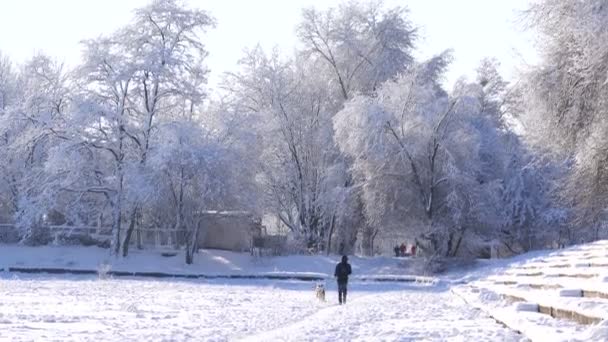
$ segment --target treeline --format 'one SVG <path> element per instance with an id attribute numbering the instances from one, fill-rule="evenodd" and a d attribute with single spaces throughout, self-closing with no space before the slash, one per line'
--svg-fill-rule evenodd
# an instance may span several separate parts
<path id="1" fill-rule="evenodd" d="M 607 67 L 606 4 L 602 1 L 542 1 L 531 8 L 527 16 L 543 40 L 543 60 L 510 85 L 499 75 L 497 60 L 482 60 L 473 80 L 460 79 L 451 90 L 443 87 L 443 78 L 452 58 L 448 50 L 426 61 L 413 58 L 418 36 L 405 8 L 387 7 L 378 2 L 346 2 L 329 10 L 305 9 L 296 30 L 299 49 L 289 56 L 255 47 L 243 53 L 238 72 L 225 75 L 216 93 L 208 91 L 204 32 L 216 24 L 209 12 L 190 8 L 178 0 L 158 0 L 134 12 L 133 21 L 107 37 L 84 41 L 82 62 L 70 71 L 47 56 L 39 55 L 17 67 L 4 57 L 0 61 L 0 220 L 19 224 L 23 241 L 33 239 L 43 222 L 112 226 L 112 252 L 127 256 L 130 238 L 137 227 L 167 227 L 187 231 L 193 239 L 197 234 L 197 213 L 206 210 L 245 210 L 274 217 L 287 230 L 296 249 L 351 253 L 358 240 L 367 254 L 373 254 L 377 238 L 393 233 L 412 236 L 427 256 L 483 255 L 491 245 L 517 252 L 601 237 L 603 227 L 605 146 Z"/>

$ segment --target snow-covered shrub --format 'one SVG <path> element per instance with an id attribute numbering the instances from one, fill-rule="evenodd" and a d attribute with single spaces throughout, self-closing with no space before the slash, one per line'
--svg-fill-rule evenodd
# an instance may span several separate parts
<path id="1" fill-rule="evenodd" d="M 277 235 L 268 235 L 264 236 L 256 237 L 253 240 L 252 250 L 252 254 L 254 257 L 271 256 L 275 256 L 289 254 L 290 250 L 285 236 Z M 293 254 L 300 254 L 298 253 L 290 253 Z"/>
<path id="2" fill-rule="evenodd" d="M 20 238 L 18 233 L 16 229 L 14 227 L 10 226 L 0 226 L 0 243 L 15 243 L 19 242 Z"/>
<path id="3" fill-rule="evenodd" d="M 109 248 L 110 244 L 109 240 L 105 239 L 97 239 L 87 234 L 74 234 L 60 233 L 55 236 L 54 243 L 58 245 L 68 245 L 89 246 L 96 246 L 102 248 Z"/>
<path id="4" fill-rule="evenodd" d="M 101 280 L 109 279 L 111 276 L 110 272 L 112 267 L 111 264 L 110 264 L 106 262 L 103 262 L 98 266 L 97 270 L 98 276 Z"/>
<path id="5" fill-rule="evenodd" d="M 41 246 L 49 244 L 53 240 L 50 231 L 48 227 L 40 226 L 35 226 L 30 227 L 32 228 L 27 229 L 21 237 L 21 243 L 28 246 Z"/>
<path id="6" fill-rule="evenodd" d="M 436 255 L 433 256 L 425 259 L 424 272 L 426 274 L 435 274 L 445 272 L 448 268 L 446 261 L 446 259 Z"/>
<path id="7" fill-rule="evenodd" d="M 288 236 L 284 243 L 282 252 L 290 255 L 295 254 L 309 254 L 308 248 L 308 244 L 305 237 L 299 236 L 294 236 L 293 234 Z"/>

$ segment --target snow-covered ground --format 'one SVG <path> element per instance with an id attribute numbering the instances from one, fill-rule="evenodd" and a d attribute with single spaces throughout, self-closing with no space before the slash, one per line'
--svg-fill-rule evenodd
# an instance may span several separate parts
<path id="1" fill-rule="evenodd" d="M 337 306 L 336 286 L 331 282 L 327 284 L 327 302 L 320 302 L 314 297 L 313 283 L 294 281 L 229 280 L 223 281 L 156 281 L 137 279 L 119 279 L 101 280 L 83 277 L 18 276 L 5 273 L 0 279 L 0 340 L 5 341 L 230 341 L 238 340 L 271 341 L 521 341 L 523 337 L 497 323 L 479 311 L 464 305 L 461 299 L 453 295 L 444 286 L 412 284 L 352 282 L 347 305 Z"/>
<path id="2" fill-rule="evenodd" d="M 173 274 L 241 275 L 256 274 L 306 274 L 324 277 L 332 276 L 335 264 L 340 261 L 340 256 L 304 255 L 256 258 L 248 254 L 217 250 L 201 250 L 195 257 L 195 264 L 185 265 L 183 253 L 173 257 L 163 257 L 159 251 L 139 250 L 133 249 L 127 258 L 110 258 L 108 250 L 95 247 L 62 247 L 58 246 L 28 247 L 16 245 L 0 245 L 0 270 L 10 267 L 34 267 L 59 268 L 82 270 L 96 270 L 103 264 L 108 264 L 113 271 L 163 272 Z M 408 258 L 376 257 L 358 257 L 352 256 L 351 260 L 354 276 L 379 275 L 401 275 L 422 274 L 420 264 Z"/>
<path id="3" fill-rule="evenodd" d="M 452 288 L 453 292 L 467 300 L 470 304 L 483 310 L 512 328 L 522 332 L 534 341 L 608 341 L 608 241 L 599 241 L 594 243 L 572 247 L 564 250 L 535 252 L 496 262 L 490 262 L 487 266 L 465 274 L 457 282 L 461 284 Z"/>
<path id="4" fill-rule="evenodd" d="M 96 248 L 0 246 L 0 341 L 29 340 L 208 340 L 213 341 L 236 340 L 273 341 L 277 340 L 316 341 L 354 340 L 417 341 L 517 341 L 530 339 L 536 341 L 608 341 L 608 240 L 557 251 L 538 251 L 504 260 L 479 261 L 475 266 L 454 270 L 429 282 L 406 283 L 363 281 L 369 279 L 420 274 L 420 260 L 383 257 L 377 258 L 351 257 L 354 276 L 350 285 L 349 303 L 345 306 L 337 305 L 336 287 L 331 275 L 339 256 L 294 256 L 256 259 L 247 254 L 207 250 L 198 253 L 194 265 L 185 266 L 182 255 L 167 258 L 154 251 L 135 251 L 126 259 L 108 257 L 108 251 Z M 72 276 L 26 275 L 1 271 L 12 267 L 33 268 L 65 268 L 79 270 L 95 270 L 104 264 L 110 264 L 112 270 L 160 272 L 173 274 L 248 275 L 286 274 L 319 276 L 327 287 L 327 303 L 316 301 L 313 291 L 314 282 L 248 279 L 178 280 L 162 280 L 127 278 L 101 280 L 93 276 Z M 562 318 L 564 312 L 573 312 L 577 317 Z"/>

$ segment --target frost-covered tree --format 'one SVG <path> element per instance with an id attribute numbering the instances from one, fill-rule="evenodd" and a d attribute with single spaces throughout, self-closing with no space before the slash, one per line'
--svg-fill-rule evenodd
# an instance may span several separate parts
<path id="1" fill-rule="evenodd" d="M 60 180 L 63 184 L 60 189 L 78 194 L 98 195 L 105 199 L 111 209 L 113 226 L 112 250 L 127 255 L 130 238 L 141 218 L 141 206 L 156 193 L 151 180 L 153 174 L 146 163 L 150 151 L 154 149 L 154 135 L 160 122 L 171 122 L 185 105 L 191 112 L 198 111 L 205 94 L 203 86 L 206 81 L 206 70 L 202 62 L 207 54 L 199 34 L 214 24 L 213 20 L 206 12 L 188 8 L 176 0 L 155 0 L 149 6 L 136 10 L 133 23 L 119 30 L 109 37 L 103 37 L 85 42 L 84 62 L 78 69 L 76 102 L 70 120 L 70 139 L 56 149 L 57 156 L 70 157 L 75 164 L 68 168 L 58 164 L 54 170 L 56 176 L 63 175 Z M 128 225 L 123 238 L 122 226 L 127 221 Z"/>
<path id="2" fill-rule="evenodd" d="M 486 59 L 479 64 L 475 81 L 468 84 L 461 84 L 459 92 L 477 98 L 479 114 L 473 123 L 480 134 L 481 143 L 479 151 L 480 171 L 477 178 L 480 183 L 491 184 L 492 195 L 485 197 L 483 214 L 486 230 L 481 232 L 484 239 L 500 243 L 514 253 L 535 248 L 546 247 L 548 242 L 559 234 L 559 223 L 563 217 L 563 211 L 557 208 L 551 198 L 554 191 L 553 181 L 558 174 L 559 170 L 554 163 L 536 154 L 515 131 L 513 127 L 513 115 L 517 115 L 520 88 L 508 85 L 497 71 L 499 65 L 496 60 Z"/>
<path id="3" fill-rule="evenodd" d="M 354 159 L 353 172 L 362 179 L 363 199 L 366 216 L 372 226 L 401 231 L 416 238 L 421 248 L 431 254 L 449 256 L 457 255 L 467 239 L 476 242 L 474 238 L 489 239 L 502 224 L 500 215 L 502 174 L 504 162 L 504 139 L 499 100 L 502 89 L 501 81 L 487 62 L 481 65 L 478 81 L 472 83 L 460 82 L 450 95 L 440 85 L 441 77 L 451 59 L 448 52 L 422 63 L 412 66 L 397 79 L 384 83 L 373 97 L 362 95 L 354 97 L 334 119 L 336 140 L 342 151 Z"/>
<path id="4" fill-rule="evenodd" d="M 254 182 L 249 171 L 251 167 L 235 147 L 224 143 L 216 133 L 205 129 L 201 123 L 191 118 L 184 118 L 159 126 L 158 138 L 164 143 L 152 151 L 149 162 L 152 169 L 153 180 L 157 195 L 146 202 L 147 208 L 143 213 L 173 227 L 177 231 L 184 231 L 186 235 L 186 263 L 191 264 L 194 260 L 194 253 L 198 247 L 199 235 L 205 234 L 199 230 L 203 211 L 220 208 L 237 210 L 255 210 L 255 192 L 247 185 Z"/>
<path id="5" fill-rule="evenodd" d="M 259 142 L 262 147 L 259 153 L 262 181 L 264 185 L 271 210 L 295 235 L 306 239 L 311 246 L 318 246 L 326 236 L 332 213 L 328 211 L 327 195 L 330 191 L 328 181 L 332 171 L 331 167 L 337 156 L 332 140 L 331 117 L 337 105 L 325 90 L 324 85 L 318 78 L 310 75 L 306 61 L 281 61 L 278 55 L 267 56 L 258 48 L 249 53 L 241 60 L 242 72 L 230 76 L 229 84 L 233 93 L 239 100 L 239 107 L 257 117 L 259 121 L 256 126 Z"/>
<path id="6" fill-rule="evenodd" d="M 227 85 L 244 112 L 255 113 L 261 122 L 256 126 L 263 148 L 259 151 L 261 181 L 265 188 L 270 209 L 291 232 L 306 243 L 307 247 L 342 252 L 351 251 L 359 231 L 365 224 L 357 179 L 350 173 L 350 160 L 335 147 L 332 118 L 341 108 L 345 100 L 358 92 L 371 93 L 381 83 L 397 74 L 412 62 L 411 51 L 415 34 L 404 8 L 386 8 L 380 3 L 346 2 L 325 12 L 311 8 L 303 11 L 302 21 L 296 28 L 301 43 L 294 59 L 282 58 L 275 54 L 267 56 L 258 48 L 248 53 L 241 62 L 242 71 L 232 76 Z"/>
<path id="7" fill-rule="evenodd" d="M 131 236 L 145 227 L 170 227 L 188 233 L 186 261 L 192 263 L 200 214 L 206 210 L 257 210 L 256 162 L 255 139 L 250 122 L 232 107 L 206 102 L 207 92 L 205 88 L 207 72 L 204 62 L 207 52 L 200 37 L 215 22 L 205 11 L 189 8 L 177 0 L 153 0 L 151 4 L 135 11 L 132 23 L 121 28 L 111 35 L 83 42 L 83 61 L 67 78 L 61 65 L 44 56 L 37 56 L 21 68 L 13 69 L 7 59 L 0 59 L 0 93 L 2 101 L 0 114 L 1 206 L 4 216 L 13 216 L 24 228 L 24 237 L 39 223 L 112 226 L 111 253 L 127 255 Z"/>
<path id="8" fill-rule="evenodd" d="M 6 222 L 11 220 L 13 215 L 17 208 L 17 194 L 16 183 L 13 175 L 14 169 L 13 156 L 9 153 L 8 146 L 9 142 L 13 135 L 11 121 L 12 117 L 9 114 L 12 110 L 13 105 L 17 98 L 16 90 L 17 86 L 17 74 L 10 59 L 4 56 L 0 52 L 0 144 L 1 147 L 0 158 L 0 221 Z"/>
<path id="9" fill-rule="evenodd" d="M 156 0 L 146 7 L 136 10 L 134 22 L 119 33 L 124 50 L 131 56 L 130 67 L 134 72 L 134 92 L 129 99 L 133 111 L 129 112 L 140 128 L 130 138 L 138 146 L 140 167 L 144 168 L 157 121 L 162 120 L 162 116 L 169 116 L 176 104 L 187 103 L 192 110 L 201 105 L 205 95 L 204 87 L 207 71 L 203 63 L 207 53 L 199 35 L 214 24 L 214 20 L 204 11 L 187 8 L 177 0 Z M 130 239 L 136 225 L 135 218 L 139 216 L 141 203 L 135 203 L 123 246 L 123 255 L 127 256 Z"/>
<path id="10" fill-rule="evenodd" d="M 560 170 L 553 162 L 540 158 L 521 145 L 521 141 L 513 137 L 508 148 L 510 158 L 504 168 L 503 185 L 501 189 L 502 203 L 501 218 L 504 220 L 498 235 L 499 241 L 511 251 L 515 253 L 546 247 L 552 243 L 561 240 L 566 244 L 572 241 L 568 235 L 569 230 L 562 226 L 566 217 L 567 212 L 551 199 L 554 192 L 554 182 L 561 177 Z M 561 236 L 564 232 L 567 236 Z"/>
<path id="11" fill-rule="evenodd" d="M 14 69 L 13 64 L 9 58 L 5 56 L 4 57 L 0 51 L 0 113 L 4 114 L 4 112 L 11 103 L 15 100 L 16 94 L 16 73 Z"/>
<path id="12" fill-rule="evenodd" d="M 608 109 L 607 55 L 608 39 L 608 7 L 605 1 L 591 0 L 578 1 L 570 0 L 547 1 L 536 1 L 528 11 L 531 26 L 537 30 L 541 47 L 541 63 L 527 73 L 522 81 L 523 113 L 520 117 L 528 140 L 542 153 L 549 153 L 558 164 L 568 165 L 569 172 L 568 177 L 561 180 L 563 185 L 560 192 L 562 204 L 574 206 L 575 211 L 571 223 L 580 227 L 579 237 L 586 239 L 598 238 L 597 229 L 603 226 L 607 196 L 606 155 L 608 122 L 605 114 Z"/>
<path id="13" fill-rule="evenodd" d="M 2 137 L 0 157 L 3 162 L 1 166 L 4 186 L 6 186 L 11 212 L 26 239 L 31 236 L 31 228 L 53 209 L 52 207 L 41 208 L 35 199 L 46 194 L 44 167 L 50 151 L 57 142 L 65 138 L 61 132 L 65 117 L 65 112 L 69 102 L 68 95 L 67 79 L 62 65 L 43 55 L 37 55 L 20 67 L 18 72 L 12 76 L 14 82 L 10 91 L 11 97 L 7 96 L 4 110 L 0 118 L 0 133 Z"/>
<path id="14" fill-rule="evenodd" d="M 579 1 L 571 0 L 560 0 L 556 1 L 540 1 L 535 3 L 528 12 L 530 24 L 536 29 L 542 42 L 541 49 L 542 61 L 538 68 L 532 69 L 527 76 L 527 98 L 530 109 L 526 114 L 526 121 L 531 120 L 526 129 L 533 130 L 532 124 L 541 125 L 538 130 L 546 129 L 545 134 L 539 136 L 544 137 L 549 146 L 554 146 L 572 151 L 595 133 L 595 129 L 603 126 L 602 114 L 606 106 L 605 96 L 606 86 L 606 47 L 608 43 L 608 29 L 605 24 L 608 13 L 608 9 L 604 1 L 592 0 Z"/>
<path id="15" fill-rule="evenodd" d="M 303 11 L 303 19 L 297 28 L 297 34 L 304 48 L 301 53 L 319 60 L 331 76 L 333 90 L 338 92 L 345 100 L 357 92 L 371 93 L 377 86 L 404 70 L 413 60 L 411 52 L 416 36 L 416 32 L 407 15 L 407 9 L 402 7 L 386 8 L 381 1 L 365 2 L 349 1 L 323 12 L 311 7 Z"/>

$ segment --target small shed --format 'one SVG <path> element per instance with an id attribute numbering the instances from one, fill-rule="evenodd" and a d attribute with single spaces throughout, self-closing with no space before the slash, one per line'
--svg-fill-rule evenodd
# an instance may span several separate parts
<path id="1" fill-rule="evenodd" d="M 199 239 L 198 243 L 200 248 L 213 249 L 219 249 L 235 251 L 250 251 L 253 238 L 261 235 L 262 230 L 261 219 L 250 212 L 246 211 L 205 211 L 200 214 L 200 226 Z"/>

